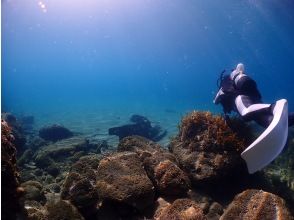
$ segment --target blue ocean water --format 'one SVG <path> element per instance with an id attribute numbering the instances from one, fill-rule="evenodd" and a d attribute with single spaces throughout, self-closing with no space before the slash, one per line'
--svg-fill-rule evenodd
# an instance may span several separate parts
<path id="1" fill-rule="evenodd" d="M 170 135 L 174 134 L 182 115 L 194 109 L 221 112 L 221 107 L 213 105 L 212 101 L 217 90 L 216 81 L 223 69 L 231 70 L 239 62 L 244 62 L 247 73 L 255 79 L 266 103 L 271 103 L 280 98 L 288 98 L 290 110 L 294 111 L 293 74 L 294 46 L 294 2 L 290 0 L 239 0 L 226 0 L 222 1 L 208 0 L 89 0 L 25 0 L 2 0 L 2 111 L 8 111 L 18 115 L 33 115 L 38 126 L 55 123 L 61 123 L 77 131 L 92 133 L 99 129 L 105 133 L 108 127 L 125 124 L 132 114 L 141 114 L 168 129 Z"/>

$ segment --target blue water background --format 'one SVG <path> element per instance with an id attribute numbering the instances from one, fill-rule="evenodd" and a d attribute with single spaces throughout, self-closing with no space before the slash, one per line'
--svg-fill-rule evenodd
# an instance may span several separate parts
<path id="1" fill-rule="evenodd" d="M 129 116 L 134 113 L 145 115 L 175 132 L 177 124 L 183 114 L 194 109 L 207 110 L 221 113 L 221 107 L 213 105 L 212 100 L 217 90 L 216 81 L 222 69 L 230 70 L 239 62 L 244 62 L 247 73 L 255 79 L 266 103 L 271 103 L 280 98 L 288 98 L 290 110 L 294 111 L 293 73 L 294 51 L 294 2 L 290 0 L 221 0 L 60 0 L 2 0 L 2 111 L 9 111 L 17 114 L 34 115 L 39 126 L 52 123 L 62 123 L 76 130 L 83 128 L 94 132 L 94 128 L 115 126 L 127 122 Z"/>

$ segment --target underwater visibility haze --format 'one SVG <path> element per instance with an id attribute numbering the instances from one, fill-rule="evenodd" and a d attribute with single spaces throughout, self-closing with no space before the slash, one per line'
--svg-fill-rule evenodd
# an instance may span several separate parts
<path id="1" fill-rule="evenodd" d="M 80 113 L 91 111 L 99 113 L 99 109 L 113 110 L 118 117 L 126 111 L 137 113 L 153 114 L 167 109 L 178 112 L 194 109 L 221 111 L 211 103 L 217 90 L 216 82 L 220 72 L 225 68 L 229 73 L 240 61 L 245 64 L 246 72 L 256 80 L 265 101 L 270 103 L 279 98 L 289 99 L 289 105 L 293 109 L 293 93 L 291 92 L 294 79 L 292 66 L 294 54 L 293 1 L 287 1 L 207 1 L 202 0 L 192 1 L 160 1 L 144 0 L 136 1 L 92 0 L 34 1 L 2 0 L 2 110 L 21 114 L 33 114 L 39 120 L 43 116 L 54 120 L 56 115 Z"/>
<path id="2" fill-rule="evenodd" d="M 212 102 L 218 90 L 217 82 L 223 69 L 228 75 L 239 62 L 245 64 L 245 73 L 256 81 L 264 103 L 273 103 L 280 99 L 288 99 L 289 112 L 294 112 L 294 39 L 294 1 L 290 0 L 95 0 L 1 0 L 2 9 L 2 34 L 1 100 L 2 116 L 16 124 L 20 122 L 28 125 L 24 131 L 24 137 L 16 133 L 16 140 L 23 148 L 17 150 L 18 164 L 21 173 L 20 182 L 25 191 L 32 187 L 38 188 L 40 192 L 47 193 L 36 200 L 47 210 L 48 219 L 62 219 L 50 216 L 54 211 L 47 199 L 57 195 L 61 196 L 57 207 L 69 207 L 63 200 L 68 200 L 79 209 L 78 219 L 91 219 L 96 211 L 88 212 L 88 208 L 97 205 L 98 198 L 114 200 L 116 190 L 103 189 L 104 179 L 109 173 L 123 182 L 115 172 L 133 172 L 140 179 L 124 184 L 134 186 L 142 180 L 147 191 L 139 195 L 129 192 L 123 207 L 127 209 L 121 215 L 133 213 L 149 218 L 168 219 L 163 212 L 152 215 L 144 215 L 145 205 L 152 204 L 158 195 L 177 196 L 188 191 L 194 183 L 201 185 L 226 175 L 215 176 L 214 167 L 224 166 L 224 173 L 229 174 L 239 167 L 241 146 L 251 144 L 231 133 L 222 117 L 214 115 L 223 113 L 221 107 Z M 288 147 L 284 151 L 284 157 L 279 158 L 265 174 L 277 177 L 276 181 L 257 186 L 247 179 L 243 182 L 253 184 L 242 189 L 254 188 L 266 190 L 282 197 L 290 207 L 294 208 L 294 182 L 293 163 L 294 130 L 289 129 Z M 277 201 L 276 210 L 285 210 L 282 201 L 260 191 L 246 191 L 238 198 L 248 200 L 254 194 L 270 207 L 267 202 Z M 234 196 L 219 200 L 215 194 L 208 207 L 215 206 L 219 213 L 204 213 L 206 217 L 211 215 L 220 217 Z M 142 152 L 133 146 L 139 143 L 152 155 L 159 156 L 151 162 L 143 161 L 148 168 L 146 176 L 138 158 L 134 154 Z M 181 179 L 170 182 L 181 185 L 166 186 L 170 180 L 155 181 L 157 162 L 161 165 L 158 169 L 167 169 L 174 174 L 163 178 L 172 176 Z M 1 138 L 3 146 L 11 147 L 10 128 L 4 123 Z M 189 164 L 182 150 L 187 148 L 197 151 L 199 156 Z M 123 139 L 137 129 L 149 139 L 157 143 L 148 144 L 140 137 Z M 80 180 L 72 184 L 67 176 L 78 175 L 93 169 L 97 175 L 74 176 Z M 91 191 L 83 202 L 78 201 L 79 187 Z M 232 152 L 232 158 L 217 154 L 211 143 L 221 146 L 221 152 Z M 201 210 L 187 200 L 177 203 L 184 206 L 193 206 L 195 210 Z M 101 155 L 119 150 L 105 162 Z M 214 168 L 200 167 L 203 161 L 210 161 Z M 133 153 L 125 155 L 123 153 L 131 143 Z M 206 126 L 204 120 L 213 127 L 208 132 L 201 130 Z M 199 126 L 199 135 L 194 132 L 193 122 Z M 249 136 L 249 128 L 238 132 Z M 204 158 L 211 149 L 214 156 Z M 119 165 L 133 168 L 129 171 L 122 169 Z M 206 182 L 206 174 L 214 176 Z M 181 171 L 183 167 L 194 167 L 189 170 Z M 121 189 L 123 184 L 119 184 L 113 189 Z M 166 160 L 163 151 L 171 156 Z M 54 136 L 50 129 L 58 133 L 58 137 Z M 31 207 L 31 203 L 26 203 L 26 208 Z M 164 148 L 158 148 L 157 142 Z M 14 212 L 8 209 L 8 215 Z M 79 165 L 72 165 L 78 161 Z M 288 216 L 286 210 L 283 215 Z M 132 176 L 128 180 L 133 181 Z"/>

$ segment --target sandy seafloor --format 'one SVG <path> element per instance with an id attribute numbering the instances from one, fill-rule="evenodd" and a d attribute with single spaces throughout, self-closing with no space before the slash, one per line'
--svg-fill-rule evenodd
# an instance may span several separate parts
<path id="1" fill-rule="evenodd" d="M 129 119 L 134 114 L 138 114 L 147 117 L 152 122 L 152 126 L 156 125 L 160 125 L 163 129 L 167 130 L 167 135 L 158 142 L 161 146 L 165 147 L 170 143 L 170 138 L 176 135 L 178 131 L 178 126 L 183 116 L 195 109 L 184 110 L 173 108 L 166 108 L 159 106 L 146 107 L 140 105 L 131 107 L 125 107 L 120 105 L 116 106 L 101 106 L 97 105 L 86 108 L 83 106 L 64 109 L 56 109 L 55 111 L 41 112 L 37 112 L 32 114 L 35 120 L 34 129 L 36 133 L 41 127 L 54 124 L 61 124 L 77 134 L 85 137 L 93 141 L 98 140 L 96 141 L 106 140 L 109 145 L 116 147 L 119 141 L 118 136 L 112 135 L 108 135 L 108 128 L 114 127 L 132 123 Z"/>

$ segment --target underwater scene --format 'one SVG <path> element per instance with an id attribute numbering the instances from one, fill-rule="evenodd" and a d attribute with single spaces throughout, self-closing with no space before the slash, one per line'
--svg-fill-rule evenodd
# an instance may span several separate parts
<path id="1" fill-rule="evenodd" d="M 294 52 L 294 0 L 284 0 L 82 0 L 1 0 L 1 217 L 5 220 L 21 219 L 38 220 L 115 220 L 144 219 L 167 220 L 233 220 L 237 219 L 252 220 L 294 220 L 294 214 Z"/>

